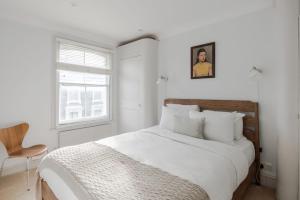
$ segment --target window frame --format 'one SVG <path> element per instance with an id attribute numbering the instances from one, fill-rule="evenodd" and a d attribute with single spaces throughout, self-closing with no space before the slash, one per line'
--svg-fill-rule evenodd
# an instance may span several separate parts
<path id="1" fill-rule="evenodd" d="M 109 124 L 112 122 L 112 103 L 113 105 L 112 97 L 113 93 L 112 91 L 113 85 L 112 87 L 113 79 L 113 52 L 112 50 L 86 44 L 65 39 L 59 38 L 55 38 L 55 71 L 55 123 L 56 129 L 61 131 L 85 128 L 102 125 Z M 94 74 L 109 75 L 109 80 L 107 88 L 108 91 L 107 104 L 108 113 L 107 111 L 107 117 L 103 117 L 87 119 L 82 119 L 77 121 L 66 123 L 59 123 L 59 110 L 60 96 L 59 92 L 60 88 L 59 74 L 59 70 L 76 72 L 83 73 L 89 73 Z M 81 65 L 72 64 L 64 63 L 59 62 L 60 43 L 64 43 L 80 47 L 85 48 L 107 54 L 109 55 L 109 65 L 107 69 Z"/>

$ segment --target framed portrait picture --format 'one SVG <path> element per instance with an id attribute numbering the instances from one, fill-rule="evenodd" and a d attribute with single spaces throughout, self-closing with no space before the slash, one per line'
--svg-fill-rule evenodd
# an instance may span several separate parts
<path id="1" fill-rule="evenodd" d="M 213 43 L 209 43 L 191 47 L 191 79 L 211 78 L 215 78 L 215 42 L 211 42 Z"/>

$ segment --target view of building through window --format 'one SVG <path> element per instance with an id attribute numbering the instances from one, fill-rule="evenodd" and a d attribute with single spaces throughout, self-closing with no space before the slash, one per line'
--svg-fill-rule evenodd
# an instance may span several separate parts
<path id="1" fill-rule="evenodd" d="M 59 79 L 60 86 L 59 97 L 59 114 L 59 118 L 61 123 L 73 121 L 77 121 L 83 119 L 99 118 L 107 115 L 107 98 L 109 77 L 106 75 L 98 75 L 76 72 L 60 71 L 59 73 L 60 81 Z"/>

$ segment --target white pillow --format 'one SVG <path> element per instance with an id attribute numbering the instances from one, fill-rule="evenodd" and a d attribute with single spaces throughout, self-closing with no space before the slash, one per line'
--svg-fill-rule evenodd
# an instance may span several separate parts
<path id="1" fill-rule="evenodd" d="M 174 128 L 174 116 L 179 112 L 175 109 L 163 106 L 162 109 L 162 111 L 160 123 L 160 127 L 163 128 L 171 130 L 175 129 Z"/>
<path id="2" fill-rule="evenodd" d="M 235 136 L 235 140 L 239 140 L 243 138 L 243 118 L 245 115 L 246 114 L 235 112 L 234 111 L 235 117 L 235 133 L 234 138 Z"/>
<path id="3" fill-rule="evenodd" d="M 163 117 L 164 112 L 168 112 L 166 113 L 170 114 L 184 116 L 189 116 L 189 111 L 192 110 L 199 110 L 199 106 L 195 105 L 189 105 L 173 104 L 167 104 L 167 106 L 163 106 L 162 110 L 162 114 L 161 117 Z"/>
<path id="4" fill-rule="evenodd" d="M 234 116 L 234 139 L 237 140 L 241 140 L 239 139 L 243 138 L 243 118 L 245 115 L 246 114 L 236 112 L 232 112 L 232 113 Z M 227 112 L 213 111 L 205 110 L 204 113 L 212 112 L 226 115 L 227 114 L 231 112 Z"/>
<path id="5" fill-rule="evenodd" d="M 190 117 L 193 119 L 201 118 L 205 117 L 204 134 L 205 139 L 217 141 L 229 144 L 231 144 L 234 142 L 235 122 L 235 114 L 228 112 L 224 112 L 208 111 L 200 112 L 190 111 Z"/>
<path id="6" fill-rule="evenodd" d="M 202 139 L 203 137 L 203 126 L 204 118 L 196 119 L 192 119 L 188 116 L 179 116 L 175 115 L 174 118 L 174 129 L 173 131 L 178 133 Z"/>
<path id="7" fill-rule="evenodd" d="M 190 105 L 174 104 L 167 104 L 167 107 L 173 108 L 179 110 L 177 111 L 186 112 L 188 116 L 188 113 L 188 112 L 192 110 L 196 111 L 200 111 L 200 109 L 198 105 Z"/>

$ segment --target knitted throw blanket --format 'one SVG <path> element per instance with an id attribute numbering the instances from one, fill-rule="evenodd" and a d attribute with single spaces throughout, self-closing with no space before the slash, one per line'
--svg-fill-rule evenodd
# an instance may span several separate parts
<path id="1" fill-rule="evenodd" d="M 50 159 L 68 171 L 73 177 L 87 192 L 90 196 L 90 200 L 177 200 L 209 200 L 207 193 L 199 186 L 181 178 L 170 174 L 159 169 L 139 162 L 107 146 L 98 144 L 94 142 L 62 148 L 51 153 L 46 156 L 45 159 Z"/>

